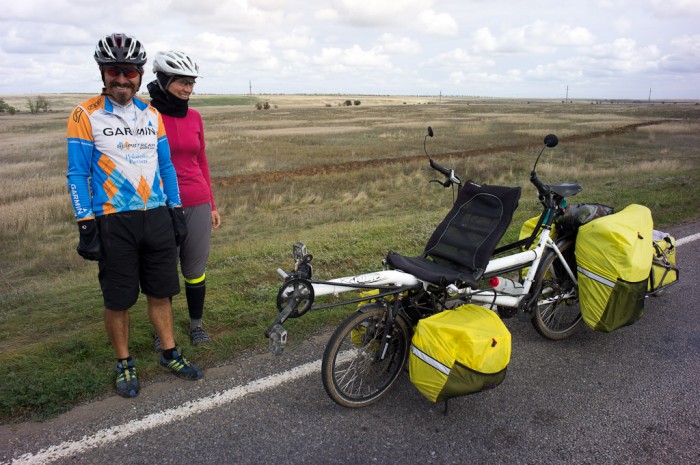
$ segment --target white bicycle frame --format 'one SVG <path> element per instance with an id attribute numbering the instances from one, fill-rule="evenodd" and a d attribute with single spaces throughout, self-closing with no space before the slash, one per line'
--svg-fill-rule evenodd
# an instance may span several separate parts
<path id="1" fill-rule="evenodd" d="M 544 227 L 541 231 L 537 246 L 529 250 L 490 260 L 484 274 L 491 276 L 503 271 L 507 271 L 529 267 L 522 286 L 509 292 L 497 291 L 493 289 L 485 289 L 459 288 L 454 285 L 447 286 L 450 294 L 468 297 L 473 301 L 488 304 L 492 308 L 496 306 L 517 308 L 532 287 L 542 256 L 547 248 L 553 250 L 573 282 L 577 284 L 576 275 L 571 269 L 560 251 L 550 236 L 550 227 Z M 399 270 L 383 270 L 374 272 L 332 279 L 322 284 L 312 283 L 315 296 L 332 295 L 336 296 L 343 292 L 366 289 L 370 286 L 379 288 L 383 286 L 414 287 L 422 284 L 425 289 L 430 284 L 420 280 L 413 275 Z M 288 276 L 282 269 L 276 270 L 284 279 Z M 338 287 L 329 283 L 339 283 Z M 363 287 L 351 287 L 356 284 Z"/>

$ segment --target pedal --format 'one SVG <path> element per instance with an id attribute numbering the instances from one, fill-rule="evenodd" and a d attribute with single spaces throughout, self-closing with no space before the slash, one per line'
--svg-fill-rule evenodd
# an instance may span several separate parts
<path id="1" fill-rule="evenodd" d="M 276 324 L 270 329 L 269 334 L 269 343 L 268 347 L 270 352 L 274 355 L 280 355 L 282 354 L 287 343 L 287 332 L 285 328 L 280 324 Z"/>
<path id="2" fill-rule="evenodd" d="M 292 250 L 292 256 L 294 261 L 297 262 L 302 261 L 303 257 L 307 255 L 307 248 L 305 244 L 301 242 L 297 242 L 293 245 Z"/>

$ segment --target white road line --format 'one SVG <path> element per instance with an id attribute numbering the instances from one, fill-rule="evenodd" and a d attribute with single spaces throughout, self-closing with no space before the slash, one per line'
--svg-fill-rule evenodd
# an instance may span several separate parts
<path id="1" fill-rule="evenodd" d="M 696 233 L 677 240 L 676 242 L 676 246 L 686 244 L 700 239 L 700 233 Z"/>
<path id="2" fill-rule="evenodd" d="M 242 386 L 238 386 L 225 391 L 196 401 L 191 401 L 171 409 L 151 414 L 141 419 L 99 431 L 93 435 L 76 441 L 68 441 L 42 450 L 34 454 L 29 453 L 12 460 L 11 464 L 15 465 L 28 464 L 47 464 L 56 460 L 85 452 L 91 449 L 122 440 L 134 434 L 168 424 L 237 400 L 247 395 L 264 391 L 293 380 L 301 378 L 320 371 L 322 361 L 318 360 L 294 368 L 284 372 L 256 380 Z"/>
<path id="3" fill-rule="evenodd" d="M 171 409 L 149 415 L 139 420 L 134 420 L 121 425 L 99 431 L 90 437 L 85 437 L 77 441 L 68 441 L 42 450 L 34 454 L 28 453 L 12 460 L 11 465 L 38 464 L 46 464 L 62 458 L 82 453 L 88 450 L 121 440 L 137 433 L 165 425 L 237 400 L 247 395 L 265 391 L 289 381 L 301 378 L 320 371 L 322 361 L 318 360 L 294 368 L 285 372 L 263 378 L 196 401 L 192 401 Z M 677 240 L 676 245 L 683 245 L 700 239 L 700 232 Z M 6 461 L 0 465 L 9 465 Z"/>

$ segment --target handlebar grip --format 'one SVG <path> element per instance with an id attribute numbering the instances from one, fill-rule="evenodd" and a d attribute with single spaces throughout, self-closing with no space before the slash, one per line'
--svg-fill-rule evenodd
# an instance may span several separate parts
<path id="1" fill-rule="evenodd" d="M 538 178 L 534 170 L 531 174 L 531 178 L 530 179 L 531 183 L 535 186 L 540 194 L 545 195 L 549 193 L 549 187 L 543 184 Z"/>
<path id="2" fill-rule="evenodd" d="M 430 159 L 430 167 L 441 173 L 445 176 L 449 178 L 451 174 L 451 170 L 448 169 L 442 166 Z"/>

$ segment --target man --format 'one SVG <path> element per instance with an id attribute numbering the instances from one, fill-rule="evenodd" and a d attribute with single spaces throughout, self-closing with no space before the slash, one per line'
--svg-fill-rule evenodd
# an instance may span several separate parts
<path id="1" fill-rule="evenodd" d="M 68 185 L 80 234 L 77 251 L 84 259 L 99 261 L 99 279 L 104 301 L 104 319 L 107 334 L 117 357 L 116 391 L 123 397 L 137 397 L 139 390 L 135 361 L 129 356 L 129 309 L 136 303 L 140 289 L 147 297 L 148 316 L 162 342 L 163 350 L 160 363 L 182 378 L 193 380 L 202 378 L 202 371 L 175 348 L 171 297 L 180 291 L 177 263 L 177 246 L 186 234 L 177 181 L 161 116 L 155 109 L 135 96 L 141 84 L 146 56 L 145 50 L 138 40 L 126 34 L 114 33 L 98 41 L 94 56 L 99 67 L 104 85 L 102 94 L 86 101 L 75 108 L 69 119 L 67 129 L 68 153 Z"/>

